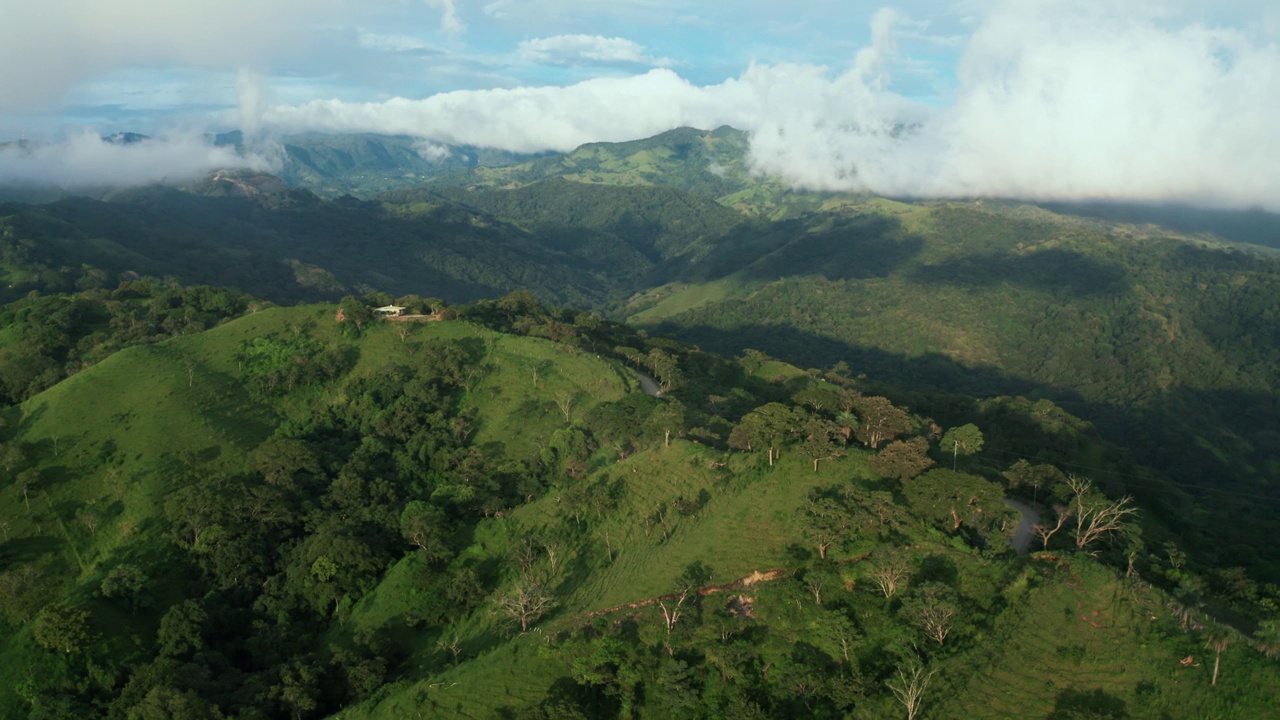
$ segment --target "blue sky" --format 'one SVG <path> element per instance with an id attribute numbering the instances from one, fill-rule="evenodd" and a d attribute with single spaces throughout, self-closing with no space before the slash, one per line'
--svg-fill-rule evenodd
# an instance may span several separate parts
<path id="1" fill-rule="evenodd" d="M 393 97 L 420 98 L 453 90 L 572 84 L 589 78 L 627 76 L 664 66 L 695 85 L 715 84 L 740 75 L 750 64 L 804 63 L 843 69 L 870 39 L 870 19 L 885 3 L 814 0 L 807 2 L 669 2 L 665 0 L 377 0 L 358 2 L 271 0 L 187 1 L 123 0 L 106 13 L 93 10 L 92 0 L 51 0 L 24 11 L 13 0 L 18 21 L 0 26 L 0 61 L 28 70 L 0 80 L 0 133 L 46 136 L 60 129 L 83 125 L 150 130 L 237 104 L 236 77 L 245 68 L 257 75 L 274 102 L 295 104 L 317 99 L 380 101 Z M 913 2 L 894 4 L 902 19 L 902 62 L 894 68 L 893 87 L 908 96 L 935 102 L 950 91 L 961 41 L 977 21 L 980 2 Z"/>
<path id="2" fill-rule="evenodd" d="M 1213 206 L 1280 207 L 1280 8 L 1260 0 L 958 0 L 840 1 L 500 0 L 43 0 L 40 4 L 0 0 L 0 138 L 23 136 L 59 141 L 39 154 L 0 153 L 0 178 L 69 182 L 152 180 L 196 173 L 236 160 L 201 146 L 200 132 L 241 127 L 257 142 L 242 162 L 269 170 L 280 154 L 271 146 L 286 132 L 306 131 L 407 133 L 431 142 L 486 145 L 520 151 L 567 150 L 583 142 L 639 138 L 681 125 L 734 125 L 752 134 L 752 167 L 801 187 L 934 196 L 1174 200 Z M 159 136 L 156 144 L 129 150 L 97 147 L 96 135 L 131 129 Z"/>

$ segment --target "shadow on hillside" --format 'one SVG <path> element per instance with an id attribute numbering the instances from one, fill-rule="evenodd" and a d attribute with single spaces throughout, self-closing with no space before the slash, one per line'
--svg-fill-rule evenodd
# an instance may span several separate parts
<path id="1" fill-rule="evenodd" d="M 1272 392 L 1236 390 L 1207 390 L 1177 387 L 1153 395 L 1141 408 L 1087 401 L 1075 391 L 1005 374 L 997 367 L 970 367 L 938 353 L 912 357 L 854 344 L 781 325 L 745 325 L 732 328 L 662 326 L 654 330 L 727 356 L 739 356 L 745 348 L 755 348 L 804 368 L 826 368 L 844 360 L 859 378 L 865 391 L 888 395 L 894 401 L 947 427 L 975 421 L 987 436 L 983 456 L 996 473 L 1020 459 L 1057 464 L 1065 470 L 1088 476 L 1115 497 L 1130 493 L 1199 548 L 1202 561 L 1245 566 L 1270 578 L 1280 577 L 1280 551 L 1267 537 L 1275 530 L 1280 502 L 1274 491 L 1274 476 L 1280 464 L 1280 397 Z M 1092 430 L 1055 417 L 1052 406 L 1038 405 L 1040 398 L 1093 425 Z M 974 398 L 1008 397 L 1007 402 L 978 405 Z M 1090 450 L 1090 436 L 1103 445 Z"/>
<path id="2" fill-rule="evenodd" d="M 11 567 L 34 562 L 45 555 L 55 552 L 62 547 L 64 541 L 59 538 L 51 536 L 36 536 L 30 537 L 12 538 L 6 542 L 0 544 L 0 572 L 4 572 Z"/>
<path id="3" fill-rule="evenodd" d="M 740 271 L 750 280 L 770 281 L 793 276 L 812 276 L 816 272 L 829 280 L 871 279 L 888 276 L 913 259 L 925 246 L 923 238 L 905 233 L 898 218 L 876 215 L 837 219 L 832 227 L 816 230 L 811 227 L 809 218 L 775 222 L 765 226 L 757 226 L 756 231 L 738 230 L 719 239 L 715 250 L 678 274 L 686 279 L 715 280 Z"/>
<path id="4" fill-rule="evenodd" d="M 1060 692 L 1055 699 L 1054 709 L 1045 720 L 1070 720 L 1076 718 L 1095 718 L 1113 720 L 1123 720 L 1130 717 L 1126 704 L 1123 700 L 1100 689 L 1087 691 L 1069 688 Z"/>
<path id="5" fill-rule="evenodd" d="M 1102 202 L 1085 202 L 1067 203 L 1044 202 L 1036 204 L 1045 209 L 1059 214 L 1102 219 L 1109 222 L 1158 225 L 1186 234 L 1210 233 L 1232 242 L 1255 244 L 1275 248 L 1280 247 L 1280 215 L 1260 210 L 1209 210 L 1180 205 L 1150 205 Z"/>
<path id="6" fill-rule="evenodd" d="M 999 255 L 967 256 L 917 268 L 910 275 L 916 282 L 949 284 L 965 287 L 981 287 L 1005 283 L 1054 292 L 1061 292 L 1080 297 L 1103 294 L 1118 294 L 1126 290 L 1128 285 L 1122 267 L 1106 264 L 1077 252 L 1055 248 L 1051 248 L 1022 255 Z"/>

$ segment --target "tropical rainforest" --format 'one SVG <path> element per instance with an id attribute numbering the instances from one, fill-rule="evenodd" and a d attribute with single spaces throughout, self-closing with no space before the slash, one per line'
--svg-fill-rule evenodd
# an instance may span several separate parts
<path id="1" fill-rule="evenodd" d="M 750 171 L 747 137 L 734 129 L 685 130 L 534 158 L 443 146 L 425 154 L 406 138 L 313 135 L 288 139 L 280 178 L 226 170 L 188 185 L 42 193 L 48 203 L 0 203 L 0 718 L 1047 718 L 1262 718 L 1280 714 L 1280 561 L 1275 483 L 1280 475 L 1280 221 L 1264 213 L 985 201 L 931 201 L 797 191 Z"/>

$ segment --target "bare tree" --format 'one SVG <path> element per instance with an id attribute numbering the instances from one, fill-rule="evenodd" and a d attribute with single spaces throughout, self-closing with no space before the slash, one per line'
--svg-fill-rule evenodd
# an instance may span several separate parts
<path id="1" fill-rule="evenodd" d="M 910 568 L 905 558 L 897 555 L 890 555 L 872 566 L 868 574 L 877 585 L 886 598 L 891 598 L 896 592 L 898 588 L 907 578 Z"/>
<path id="2" fill-rule="evenodd" d="M 94 509 L 85 509 L 78 515 L 78 520 L 90 531 L 91 535 L 96 535 L 96 531 L 101 519 L 99 514 Z"/>
<path id="3" fill-rule="evenodd" d="M 573 406 L 577 399 L 577 395 L 568 389 L 557 394 L 555 398 L 555 403 L 564 416 L 566 423 L 571 422 L 571 414 Z"/>
<path id="4" fill-rule="evenodd" d="M 905 708 L 907 720 L 915 720 L 923 706 L 923 695 L 936 671 L 926 671 L 919 662 L 911 662 L 905 669 L 900 664 L 896 669 L 896 675 L 887 681 L 886 685 Z"/>
<path id="5" fill-rule="evenodd" d="M 1076 526 L 1075 532 L 1077 548 L 1082 550 L 1106 534 L 1123 530 L 1125 526 L 1125 518 L 1137 514 L 1137 508 L 1130 506 L 1132 498 L 1127 496 L 1118 501 L 1112 502 L 1104 499 L 1087 497 L 1092 486 L 1091 481 L 1073 476 L 1067 482 L 1074 495 Z"/>
<path id="6" fill-rule="evenodd" d="M 596 535 L 604 542 L 607 553 L 608 561 L 612 564 L 614 557 L 610 532 L 606 529 L 596 531 Z"/>
<path id="7" fill-rule="evenodd" d="M 709 580 L 711 573 L 701 562 L 696 562 L 689 565 L 686 569 L 676 580 L 674 584 L 674 592 L 659 598 L 658 603 L 664 622 L 667 636 L 666 644 L 669 654 L 673 653 L 670 643 L 670 636 L 676 624 L 683 615 L 686 602 L 696 595 L 698 588 Z"/>
<path id="8" fill-rule="evenodd" d="M 806 575 L 805 582 L 805 586 L 814 597 L 816 605 L 821 606 L 822 604 L 821 592 L 824 585 L 824 581 L 822 577 L 811 572 Z"/>
<path id="9" fill-rule="evenodd" d="M 548 563 L 548 572 L 551 577 L 556 577 L 559 571 L 564 558 L 563 553 L 557 544 L 547 543 L 544 547 Z"/>
<path id="10" fill-rule="evenodd" d="M 442 650 L 451 653 L 453 664 L 456 665 L 461 654 L 460 637 L 458 632 L 455 630 L 447 635 L 442 635 L 441 639 L 437 641 L 437 647 Z"/>
<path id="11" fill-rule="evenodd" d="M 1046 550 L 1051 537 L 1063 527 L 1068 519 L 1072 516 L 1073 512 L 1069 507 L 1062 505 L 1055 505 L 1054 509 L 1057 519 L 1056 523 L 1051 529 L 1047 524 L 1039 523 L 1033 526 L 1034 533 L 1043 540 L 1043 549 Z"/>
<path id="12" fill-rule="evenodd" d="M 1210 635 L 1206 643 L 1206 648 L 1215 651 L 1215 658 L 1211 686 L 1215 686 L 1219 675 L 1221 655 L 1230 646 L 1230 637 L 1225 633 L 1218 632 Z"/>
<path id="13" fill-rule="evenodd" d="M 522 577 L 531 576 L 532 570 L 540 555 L 540 543 L 530 535 L 525 535 L 517 540 L 513 545 L 511 551 L 512 558 L 519 567 Z"/>
<path id="14" fill-rule="evenodd" d="M 522 576 L 509 590 L 496 598 L 496 603 L 500 612 L 520 624 L 521 632 L 527 632 L 529 625 L 539 619 L 547 612 L 557 605 L 556 599 L 541 583 L 531 577 Z"/>
<path id="15" fill-rule="evenodd" d="M 921 605 L 917 615 L 925 635 L 941 644 L 947 642 L 947 634 L 951 634 L 951 623 L 955 620 L 956 608 L 949 603 L 932 598 Z"/>

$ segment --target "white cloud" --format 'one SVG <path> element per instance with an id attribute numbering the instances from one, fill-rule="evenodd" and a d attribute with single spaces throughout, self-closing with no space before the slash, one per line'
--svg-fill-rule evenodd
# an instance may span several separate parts
<path id="1" fill-rule="evenodd" d="M 532 39 L 520 42 L 517 49 L 517 56 L 527 63 L 570 64 L 603 63 L 641 64 L 653 66 L 664 66 L 670 64 L 670 59 L 651 57 L 642 45 L 624 38 L 579 34 Z"/>
<path id="2" fill-rule="evenodd" d="M 413 147 L 416 153 L 424 160 L 434 163 L 438 163 L 452 156 L 452 153 L 447 146 L 429 141 L 422 140 L 415 143 Z"/>
<path id="3" fill-rule="evenodd" d="M 191 133 L 167 135 L 128 145 L 105 141 L 97 134 L 85 132 L 60 142 L 25 148 L 14 145 L 0 147 L 0 185 L 23 185 L 58 186 L 72 189 L 89 186 L 128 186 L 162 182 L 179 182 L 195 178 L 218 169 L 243 168 L 266 172 L 278 169 L 278 162 L 264 154 L 252 153 L 240 155 L 231 147 L 214 147 L 202 135 Z"/>
<path id="4" fill-rule="evenodd" d="M 408 52 L 431 49 L 432 45 L 417 37 L 404 34 L 383 34 L 362 30 L 357 35 L 358 44 L 363 47 L 388 52 Z"/>
<path id="5" fill-rule="evenodd" d="M 440 28 L 445 32 L 452 35 L 456 35 L 466 29 L 466 25 L 461 19 L 458 12 L 456 0 L 424 0 L 425 4 L 429 7 L 439 10 L 441 14 Z"/>
<path id="6" fill-rule="evenodd" d="M 50 107 L 78 82 L 118 68 L 162 65 L 224 68 L 258 64 L 269 58 L 286 57 L 313 42 L 314 24 L 348 15 L 352 7 L 339 0 L 135 0 L 43 0 L 39 2 L 6 2 L 0 29 L 0 81 L 0 109 Z"/>
<path id="7" fill-rule="evenodd" d="M 1176 23 L 1159 5 L 1048 2 L 1000 2 L 986 14 L 965 47 L 953 100 L 942 108 L 917 105 L 888 90 L 891 69 L 902 66 L 895 40 L 905 18 L 890 10 L 875 14 L 871 41 L 842 73 L 807 65 L 753 65 L 738 78 L 698 87 L 666 69 L 626 78 L 595 79 L 573 85 L 446 93 L 423 99 L 360 104 L 323 101 L 268 109 L 264 119 L 282 127 L 405 133 L 447 142 L 494 146 L 518 151 L 567 150 L 589 141 L 636 139 L 682 125 L 710 128 L 726 123 L 751 132 L 753 167 L 803 187 L 920 196 L 998 196 L 1052 199 L 1172 200 L 1223 206 L 1257 205 L 1280 209 L 1280 49 L 1248 31 Z M 588 41 L 546 43 L 550 48 L 595 47 Z M 617 45 L 612 58 L 638 51 Z"/>

